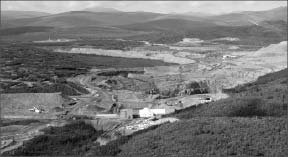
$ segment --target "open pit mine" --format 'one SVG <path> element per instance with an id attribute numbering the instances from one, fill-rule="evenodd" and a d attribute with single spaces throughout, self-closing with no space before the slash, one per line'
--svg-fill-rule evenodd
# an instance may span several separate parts
<path id="1" fill-rule="evenodd" d="M 92 157 L 96 156 L 141 157 L 175 156 L 179 157 L 208 156 L 288 156 L 287 145 L 288 116 L 287 21 L 287 1 L 203 2 L 198 1 L 152 2 L 87 2 L 83 1 L 43 2 L 29 1 L 25 2 L 1 1 L 0 54 L 0 156 L 75 156 Z"/>
<path id="2" fill-rule="evenodd" d="M 230 97 L 221 90 L 234 87 L 238 85 L 254 81 L 260 76 L 269 73 L 283 69 L 287 67 L 287 41 L 275 44 L 253 51 L 246 50 L 220 44 L 216 44 L 211 41 L 206 41 L 195 39 L 185 39 L 181 42 L 173 44 L 167 44 L 155 45 L 151 44 L 138 47 L 126 51 L 122 50 L 108 50 L 83 47 L 61 48 L 58 47 L 53 50 L 57 53 L 74 54 L 88 54 L 127 58 L 138 58 L 156 60 L 161 60 L 168 63 L 173 63 L 173 65 L 165 66 L 144 67 L 134 68 L 106 68 L 108 69 L 91 68 L 87 73 L 67 78 L 67 81 L 72 82 L 86 89 L 89 93 L 73 96 L 67 96 L 63 97 L 61 93 L 35 93 L 1 94 L 1 118 L 36 119 L 43 119 L 43 121 L 36 122 L 31 125 L 20 127 L 13 126 L 1 127 L 1 153 L 15 149 L 23 144 L 23 141 L 30 139 L 37 135 L 42 134 L 40 130 L 49 126 L 62 126 L 67 123 L 66 120 L 85 119 L 85 123 L 90 124 L 98 129 L 106 132 L 96 140 L 102 145 L 118 138 L 119 134 L 126 136 L 138 131 L 160 124 L 178 121 L 178 119 L 170 117 L 160 118 L 163 116 L 188 107 L 219 100 Z M 213 55 L 210 51 L 214 51 Z"/>

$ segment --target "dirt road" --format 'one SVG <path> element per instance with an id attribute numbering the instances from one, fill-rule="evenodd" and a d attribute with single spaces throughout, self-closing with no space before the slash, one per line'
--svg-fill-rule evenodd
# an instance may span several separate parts
<path id="1" fill-rule="evenodd" d="M 68 123 L 66 121 L 58 120 L 53 120 L 48 122 L 45 122 L 33 123 L 19 128 L 18 130 L 11 132 L 9 131 L 9 127 L 11 127 L 12 126 L 2 127 L 1 128 L 1 141 L 8 141 L 12 139 L 13 142 L 12 142 L 8 145 L 5 147 L 1 148 L 0 152 L 1 154 L 3 153 L 17 148 L 23 144 L 23 142 L 29 140 L 38 135 L 40 135 L 44 133 L 40 131 L 50 126 L 55 126 L 60 127 L 58 126 L 63 126 Z"/>
<path id="2" fill-rule="evenodd" d="M 76 100 L 77 98 L 77 103 L 74 108 L 70 111 L 70 114 L 77 114 L 81 108 L 83 108 L 88 105 L 96 105 L 96 106 L 107 110 L 110 109 L 110 108 L 113 103 L 112 97 L 112 93 L 108 91 L 95 86 L 91 83 L 91 80 L 93 76 L 93 74 L 88 74 L 86 75 L 80 75 L 74 78 L 70 78 L 69 81 L 72 81 L 78 83 L 90 92 L 89 94 L 79 96 L 75 96 Z"/>

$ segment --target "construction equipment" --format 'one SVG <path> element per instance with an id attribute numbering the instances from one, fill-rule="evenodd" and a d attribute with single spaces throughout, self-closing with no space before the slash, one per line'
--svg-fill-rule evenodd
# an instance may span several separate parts
<path id="1" fill-rule="evenodd" d="M 31 110 L 30 108 L 29 111 L 37 113 L 41 113 L 44 112 L 44 109 L 41 109 L 34 106 Z"/>

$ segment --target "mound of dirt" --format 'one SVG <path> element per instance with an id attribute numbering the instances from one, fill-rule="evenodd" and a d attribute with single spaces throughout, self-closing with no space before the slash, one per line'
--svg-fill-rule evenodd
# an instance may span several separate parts
<path id="1" fill-rule="evenodd" d="M 267 47 L 262 48 L 257 51 L 251 55 L 256 56 L 268 57 L 277 56 L 287 56 L 287 41 L 283 41 L 278 44 L 272 44 Z"/>

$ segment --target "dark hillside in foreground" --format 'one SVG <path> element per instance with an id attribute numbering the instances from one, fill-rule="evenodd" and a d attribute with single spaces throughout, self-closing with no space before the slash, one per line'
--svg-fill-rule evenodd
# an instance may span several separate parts
<path id="1" fill-rule="evenodd" d="M 126 143 L 134 136 L 141 134 L 150 130 L 150 131 L 155 129 L 160 126 L 153 126 L 147 129 L 138 131 L 129 136 L 125 136 L 121 137 L 116 140 L 111 142 L 106 145 L 100 146 L 99 143 L 95 143 L 98 137 L 105 132 L 101 130 L 97 130 L 89 124 L 88 124 L 80 120 L 72 121 L 68 124 L 62 127 L 50 127 L 43 130 L 44 134 L 37 136 L 34 138 L 25 142 L 24 142 L 23 146 L 17 148 L 17 149 L 7 152 L 1 155 L 20 156 L 81 156 L 108 156 L 114 156 L 121 152 L 121 145 Z"/>
<path id="2" fill-rule="evenodd" d="M 287 124 L 288 122 L 287 117 L 279 118 L 263 118 L 259 119 L 255 118 L 240 118 L 212 117 L 214 118 L 206 117 L 202 117 L 200 118 L 194 118 L 171 124 L 165 124 L 151 131 L 135 136 L 120 148 L 123 150 L 117 156 L 123 157 L 130 156 L 184 156 L 182 157 L 191 156 L 254 156 L 252 157 L 261 156 L 288 156 L 287 147 Z"/>
<path id="3" fill-rule="evenodd" d="M 189 119 L 194 117 L 203 116 L 215 117 L 219 116 L 232 117 L 236 116 L 239 117 L 267 116 L 276 116 L 276 117 L 288 115 L 288 108 L 287 110 L 288 102 L 288 88 L 287 84 L 288 78 L 288 69 L 286 69 L 259 77 L 257 81 L 238 86 L 234 88 L 230 89 L 223 90 L 230 95 L 230 98 L 225 99 L 214 102 L 209 103 L 200 105 L 197 107 L 193 106 L 184 110 L 181 110 L 172 115 L 184 119 Z"/>
<path id="4" fill-rule="evenodd" d="M 54 155 L 61 156 L 74 155 L 81 156 L 85 154 L 90 148 L 94 141 L 104 132 L 99 130 L 95 130 L 92 126 L 86 124 L 80 121 L 77 121 L 62 127 L 50 127 L 43 130 L 44 135 L 40 135 L 36 137 L 31 140 L 24 142 L 24 145 L 12 151 L 6 153 L 3 155 L 22 156 L 44 156 L 42 155 L 49 156 L 56 156 Z"/>

